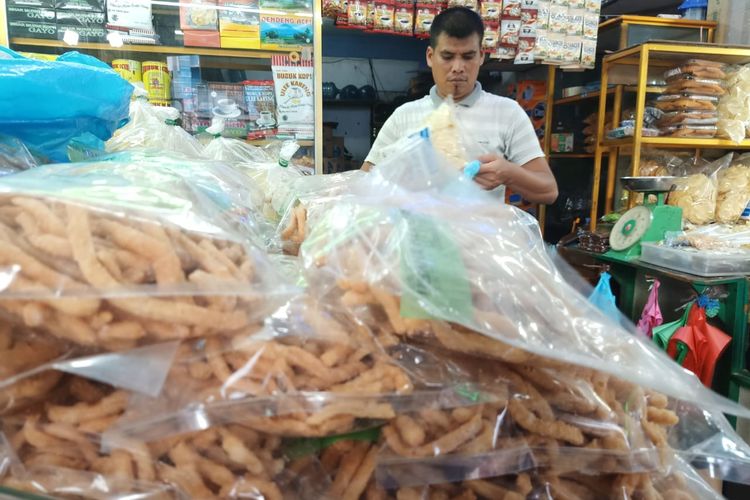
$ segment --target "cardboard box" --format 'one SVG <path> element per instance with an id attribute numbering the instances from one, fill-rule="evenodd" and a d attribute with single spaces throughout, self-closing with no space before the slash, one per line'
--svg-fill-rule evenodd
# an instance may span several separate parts
<path id="1" fill-rule="evenodd" d="M 203 47 L 210 47 L 217 48 L 221 47 L 221 38 L 218 31 L 202 31 L 184 30 L 184 46 Z"/>
<path id="2" fill-rule="evenodd" d="M 217 5 L 217 0 L 184 0 L 180 5 L 180 26 L 183 31 L 187 30 L 194 31 L 218 31 L 218 22 L 219 12 L 216 7 Z"/>
<path id="3" fill-rule="evenodd" d="M 11 21 L 25 21 L 33 23 L 39 22 L 46 23 L 55 23 L 56 18 L 54 9 L 46 8 L 8 5 L 7 8 L 8 19 Z"/>
<path id="4" fill-rule="evenodd" d="M 57 26 L 57 40 L 64 40 L 64 35 L 66 31 L 73 31 L 79 34 L 79 42 L 103 43 L 107 42 L 106 36 L 108 31 L 102 26 L 89 26 L 85 27 L 72 25 L 62 25 L 58 23 Z"/>
<path id="5" fill-rule="evenodd" d="M 60 11 L 57 11 L 57 23 L 69 26 L 92 27 L 106 29 L 106 17 L 104 13 L 94 12 L 61 11 Z"/>
<path id="6" fill-rule="evenodd" d="M 307 46 L 311 46 L 313 37 L 312 18 L 304 16 L 297 16 L 292 14 L 286 15 L 272 15 L 262 14 L 260 24 L 260 36 L 261 48 L 272 50 L 300 50 Z"/>
<path id="7" fill-rule="evenodd" d="M 570 133 L 552 133 L 551 136 L 550 151 L 555 153 L 562 152 L 572 152 L 574 145 L 574 134 Z"/>
<path id="8" fill-rule="evenodd" d="M 6 0 L 6 4 L 9 8 L 10 6 L 27 7 L 31 7 L 49 9 L 55 9 L 55 0 Z"/>
<path id="9" fill-rule="evenodd" d="M 258 0 L 219 0 L 219 30 L 222 36 L 236 37 L 240 37 L 244 34 L 256 35 L 259 33 L 260 17 Z"/>
<path id="10" fill-rule="evenodd" d="M 227 117 L 227 122 L 230 120 L 243 120 L 247 121 L 249 119 L 243 84 L 210 82 L 208 85 L 208 98 L 210 102 L 208 109 L 210 117 L 214 116 L 229 104 L 235 104 L 240 111 L 238 116 Z M 244 125 L 245 130 L 248 127 Z"/>
<path id="11" fill-rule="evenodd" d="M 62 10 L 77 11 L 96 12 L 105 13 L 105 0 L 55 0 L 55 7 L 58 11 Z"/>
<path id="12" fill-rule="evenodd" d="M 220 39 L 221 48 L 250 49 L 260 49 L 260 39 L 258 38 L 241 37 L 221 36 Z"/>
<path id="13" fill-rule="evenodd" d="M 10 37 L 16 37 L 57 40 L 57 28 L 55 23 L 48 23 L 24 21 L 9 21 L 8 26 Z"/>
<path id="14" fill-rule="evenodd" d="M 244 87 L 245 99 L 248 112 L 248 136 L 253 138 L 264 137 L 268 136 L 262 131 L 269 130 L 275 130 L 277 126 L 277 121 L 274 84 L 273 80 L 249 80 L 244 82 Z"/>

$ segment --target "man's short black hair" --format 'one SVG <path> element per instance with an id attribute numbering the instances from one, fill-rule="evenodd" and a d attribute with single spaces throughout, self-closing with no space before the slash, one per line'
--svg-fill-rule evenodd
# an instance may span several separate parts
<path id="1" fill-rule="evenodd" d="M 475 34 L 479 35 L 480 45 L 484 34 L 484 25 L 480 16 L 472 10 L 465 7 L 452 7 L 443 11 L 434 18 L 430 31 L 430 44 L 433 49 L 437 47 L 437 41 L 440 34 L 444 34 L 454 38 L 463 39 Z"/>

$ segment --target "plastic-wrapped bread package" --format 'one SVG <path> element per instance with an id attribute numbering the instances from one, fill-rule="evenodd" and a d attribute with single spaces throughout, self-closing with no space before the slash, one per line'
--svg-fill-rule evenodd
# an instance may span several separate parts
<path id="1" fill-rule="evenodd" d="M 718 191 L 716 207 L 716 221 L 720 223 L 729 224 L 737 223 L 740 219 L 745 209 L 750 201 L 750 154 L 744 154 L 735 159 L 732 164 L 718 173 Z"/>
<path id="2" fill-rule="evenodd" d="M 731 163 L 732 155 L 731 153 L 711 163 L 692 167 L 686 176 L 676 180 L 676 189 L 668 196 L 668 204 L 682 208 L 684 221 L 696 225 L 705 225 L 715 221 L 718 192 L 718 174 Z"/>
<path id="3" fill-rule="evenodd" d="M 95 377 L 137 390 L 140 383 L 146 393 L 158 392 L 159 383 L 138 377 L 150 371 L 137 370 L 131 375 L 110 367 L 131 365 L 154 356 L 164 362 L 153 364 L 168 368 L 175 348 L 161 352 L 162 344 L 192 338 L 235 335 L 254 328 L 271 312 L 286 301 L 291 290 L 256 245 L 248 183 L 225 164 L 139 154 L 124 154 L 108 161 L 45 166 L 0 179 L 0 268 L 4 283 L 0 299 L 0 313 L 15 326 L 4 336 L 1 354 L 4 375 L 0 383 L 1 399 L 10 400 L 1 411 L 12 411 L 15 403 L 43 395 L 52 381 L 39 381 L 35 371 L 42 366 L 85 375 L 97 367 L 104 371 Z M 116 354 L 78 364 L 71 361 L 78 356 L 89 356 L 104 352 L 118 352 L 124 365 L 115 363 Z M 127 357 L 128 349 L 149 347 L 155 349 Z"/>
<path id="4" fill-rule="evenodd" d="M 424 125 L 428 130 L 436 149 L 440 152 L 453 167 L 457 169 L 461 169 L 468 163 L 469 159 L 466 150 L 466 142 L 462 135 L 462 130 L 458 123 L 456 115 L 456 106 L 452 98 L 448 98 L 434 111 L 429 115 Z"/>
<path id="5" fill-rule="evenodd" d="M 307 176 L 296 179 L 293 184 L 294 200 L 288 205 L 284 215 L 278 226 L 277 237 L 281 242 L 284 253 L 291 255 L 298 255 L 299 248 L 306 236 L 308 229 L 308 217 L 319 218 L 324 212 L 328 204 L 337 200 L 349 189 L 351 185 L 362 177 L 365 173 L 361 171 L 351 171 L 323 176 Z"/>
<path id="6" fill-rule="evenodd" d="M 169 107 L 157 107 L 136 99 L 131 105 L 131 121 L 120 129 L 106 142 L 105 147 L 108 152 L 118 152 L 139 149 L 151 149 L 156 151 L 177 153 L 192 159 L 200 159 L 205 158 L 203 146 L 190 134 L 177 124 L 181 114 L 177 109 Z"/>
<path id="7" fill-rule="evenodd" d="M 731 69 L 728 73 L 726 84 L 727 92 L 721 98 L 718 105 L 719 119 L 718 124 L 720 135 L 728 138 L 735 142 L 740 142 L 746 137 L 750 137 L 750 64 Z"/>

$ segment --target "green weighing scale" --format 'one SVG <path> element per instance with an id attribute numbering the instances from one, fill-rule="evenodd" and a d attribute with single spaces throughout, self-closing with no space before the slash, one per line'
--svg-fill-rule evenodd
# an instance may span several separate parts
<path id="1" fill-rule="evenodd" d="M 644 193 L 644 204 L 635 207 L 624 213 L 611 230 L 609 241 L 610 249 L 605 255 L 610 258 L 622 261 L 630 261 L 641 256 L 641 242 L 654 242 L 663 240 L 666 232 L 682 230 L 682 208 L 667 205 L 665 201 L 667 194 L 674 189 L 676 177 L 622 177 L 621 182 L 625 188 L 632 192 L 639 193 Z M 656 196 L 656 203 L 648 203 L 651 194 Z"/>

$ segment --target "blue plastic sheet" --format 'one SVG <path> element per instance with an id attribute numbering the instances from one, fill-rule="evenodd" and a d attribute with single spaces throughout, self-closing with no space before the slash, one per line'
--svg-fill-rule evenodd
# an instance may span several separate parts
<path id="1" fill-rule="evenodd" d="M 62 162 L 68 161 L 67 148 L 72 139 L 89 134 L 103 141 L 109 139 L 117 128 L 127 120 L 132 86 L 104 63 L 93 57 L 75 52 L 66 53 L 54 61 L 43 61 L 26 58 L 6 48 L 0 49 L 0 132 L 17 138 L 54 161 Z"/>

